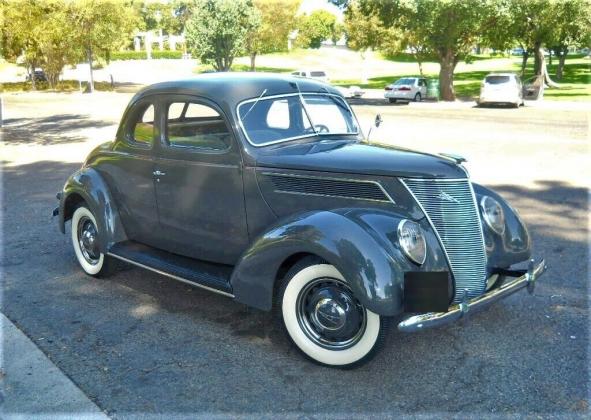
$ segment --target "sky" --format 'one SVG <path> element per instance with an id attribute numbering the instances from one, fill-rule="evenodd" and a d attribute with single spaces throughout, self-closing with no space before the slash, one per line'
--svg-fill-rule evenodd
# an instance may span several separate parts
<path id="1" fill-rule="evenodd" d="M 325 10 L 332 13 L 336 16 L 338 21 L 342 22 L 343 18 L 343 14 L 342 10 L 327 0 L 303 0 L 299 10 L 301 13 L 308 14 L 314 11 L 319 10 Z"/>

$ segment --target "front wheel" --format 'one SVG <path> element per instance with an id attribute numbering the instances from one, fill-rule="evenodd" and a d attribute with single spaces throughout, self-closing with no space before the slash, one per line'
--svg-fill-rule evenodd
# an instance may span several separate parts
<path id="1" fill-rule="evenodd" d="M 394 98 L 388 98 L 389 103 L 396 103 L 396 99 Z"/>
<path id="2" fill-rule="evenodd" d="M 384 344 L 387 330 L 386 319 L 368 310 L 356 299 L 341 273 L 332 265 L 308 261 L 304 261 L 292 268 L 286 277 L 278 294 L 278 307 L 285 328 L 292 341 L 307 357 L 320 364 L 345 368 L 356 367 L 370 360 Z"/>
<path id="3" fill-rule="evenodd" d="M 98 240 L 99 234 L 96 219 L 90 209 L 83 205 L 77 208 L 72 216 L 71 237 L 74 250 L 79 264 L 86 274 L 98 277 L 106 275 L 110 272 L 111 264 L 110 258 L 100 252 Z"/>

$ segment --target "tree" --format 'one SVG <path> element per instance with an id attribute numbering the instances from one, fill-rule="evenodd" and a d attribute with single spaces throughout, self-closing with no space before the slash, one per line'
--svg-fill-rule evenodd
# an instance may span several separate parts
<path id="1" fill-rule="evenodd" d="M 336 22 L 332 29 L 331 36 L 331 41 L 336 45 L 342 37 L 344 33 L 344 25 L 338 22 Z"/>
<path id="2" fill-rule="evenodd" d="M 553 6 L 554 28 L 550 42 L 552 51 L 558 56 L 559 61 L 556 72 L 556 79 L 561 80 L 563 76 L 563 71 L 566 58 L 570 46 L 581 46 L 591 44 L 591 4 L 589 0 L 565 0 L 555 2 Z"/>
<path id="3" fill-rule="evenodd" d="M 62 0 L 50 0 L 43 3 L 44 13 L 44 18 L 38 28 L 37 33 L 39 45 L 43 59 L 41 66 L 44 71 L 51 88 L 55 88 L 59 80 L 59 76 L 66 65 L 76 63 L 81 56 L 79 49 L 76 48 L 76 28 L 72 23 L 70 6 Z"/>
<path id="4" fill-rule="evenodd" d="M 76 28 L 77 42 L 83 50 L 89 63 L 89 91 L 94 92 L 93 68 L 94 58 L 98 56 L 108 59 L 110 51 L 120 47 L 128 40 L 137 22 L 134 18 L 133 11 L 127 6 L 116 0 L 77 0 L 71 2 L 71 15 L 72 21 Z"/>
<path id="5" fill-rule="evenodd" d="M 184 28 L 183 14 L 187 9 L 188 4 L 185 2 L 180 2 L 167 3 L 159 2 L 141 3 L 137 5 L 138 14 L 140 19 L 139 26 L 141 30 L 148 31 L 158 30 L 162 29 L 165 34 L 180 34 Z"/>
<path id="6" fill-rule="evenodd" d="M 459 61 L 468 58 L 472 48 L 476 44 L 480 35 L 488 30 L 490 23 L 490 1 L 474 0 L 402 0 L 394 1 L 360 0 L 361 9 L 365 12 L 374 12 L 378 15 L 384 26 L 398 28 L 406 38 L 406 45 L 413 45 L 420 54 L 432 55 L 437 57 L 440 67 L 439 78 L 442 100 L 455 101 L 455 93 L 453 85 L 455 69 Z"/>
<path id="7" fill-rule="evenodd" d="M 349 4 L 345 12 L 344 26 L 347 42 L 349 48 L 359 52 L 362 60 L 362 74 L 361 79 L 362 83 L 367 83 L 367 78 L 366 63 L 367 53 L 374 49 L 382 47 L 385 39 L 387 30 L 383 26 L 376 13 L 366 14 L 359 9 L 359 5 L 356 1 Z"/>
<path id="8" fill-rule="evenodd" d="M 44 9 L 40 3 L 34 0 L 7 0 L 2 3 L 2 14 L 4 23 L 0 28 L 2 35 L 2 53 L 6 59 L 14 61 L 22 55 L 22 57 L 29 73 L 34 74 L 35 69 L 42 63 L 43 57 L 38 35 L 39 29 L 45 17 Z M 36 82 L 34 77 L 31 77 L 32 88 L 36 90 Z"/>
<path id="9" fill-rule="evenodd" d="M 203 63 L 211 63 L 217 71 L 229 71 L 235 57 L 244 52 L 248 33 L 256 31 L 260 23 L 260 16 L 250 0 L 197 0 L 187 24 L 187 40 L 194 54 L 198 56 Z"/>
<path id="10" fill-rule="evenodd" d="M 255 62 L 257 55 L 266 53 L 279 52 L 287 50 L 288 36 L 296 28 L 296 20 L 295 16 L 302 0 L 255 0 L 254 4 L 260 15 L 260 24 L 256 30 L 252 30 L 247 34 L 246 45 L 246 51 L 250 57 L 251 65 L 251 71 L 255 71 Z M 281 21 L 281 25 L 276 23 Z"/>
<path id="11" fill-rule="evenodd" d="M 306 16 L 301 16 L 298 28 L 299 31 L 297 40 L 299 45 L 304 48 L 312 48 L 316 49 L 320 48 L 322 41 L 330 38 L 334 31 L 336 23 L 336 17 L 328 11 L 322 10 L 317 10 Z"/>

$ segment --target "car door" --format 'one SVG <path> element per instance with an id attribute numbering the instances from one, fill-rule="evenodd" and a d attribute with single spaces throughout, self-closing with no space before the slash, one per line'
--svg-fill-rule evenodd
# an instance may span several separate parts
<path id="1" fill-rule="evenodd" d="M 126 233 L 129 239 L 148 244 L 154 244 L 157 238 L 158 218 L 153 177 L 153 154 L 154 140 L 159 130 L 155 117 L 157 113 L 156 104 L 150 96 L 138 101 L 130 107 L 125 116 L 114 145 L 112 157 L 105 157 L 101 163 L 100 167 L 114 195 Z"/>
<path id="2" fill-rule="evenodd" d="M 422 98 L 426 98 L 427 96 L 427 84 L 425 79 L 419 79 L 419 90 Z"/>
<path id="3" fill-rule="evenodd" d="M 242 165 L 240 151 L 227 122 L 220 109 L 210 101 L 190 96 L 176 95 L 169 97 L 161 103 L 163 132 L 157 147 L 154 175 L 162 240 L 166 241 L 166 247 L 173 252 L 199 259 L 228 264 L 234 264 L 247 245 L 248 239 L 242 177 Z"/>

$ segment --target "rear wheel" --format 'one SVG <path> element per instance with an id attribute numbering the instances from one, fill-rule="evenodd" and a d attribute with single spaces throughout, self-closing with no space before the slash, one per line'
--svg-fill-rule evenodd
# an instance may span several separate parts
<path id="1" fill-rule="evenodd" d="M 112 260 L 99 250 L 99 232 L 95 217 L 88 207 L 81 205 L 74 212 L 72 217 L 71 236 L 73 247 L 79 264 L 86 274 L 99 277 L 106 275 L 111 271 Z"/>
<path id="2" fill-rule="evenodd" d="M 396 99 L 394 98 L 388 98 L 390 104 L 391 103 L 396 103 Z"/>
<path id="3" fill-rule="evenodd" d="M 416 95 L 414 97 L 414 101 L 416 102 L 420 102 L 422 98 L 420 93 L 416 93 Z"/>
<path id="4" fill-rule="evenodd" d="M 355 297 L 341 274 L 334 266 L 316 261 L 308 260 L 295 265 L 287 275 L 278 293 L 277 309 L 290 339 L 305 356 L 320 364 L 345 368 L 356 367 L 370 360 L 384 344 L 387 330 L 387 320 L 365 308 Z"/>

